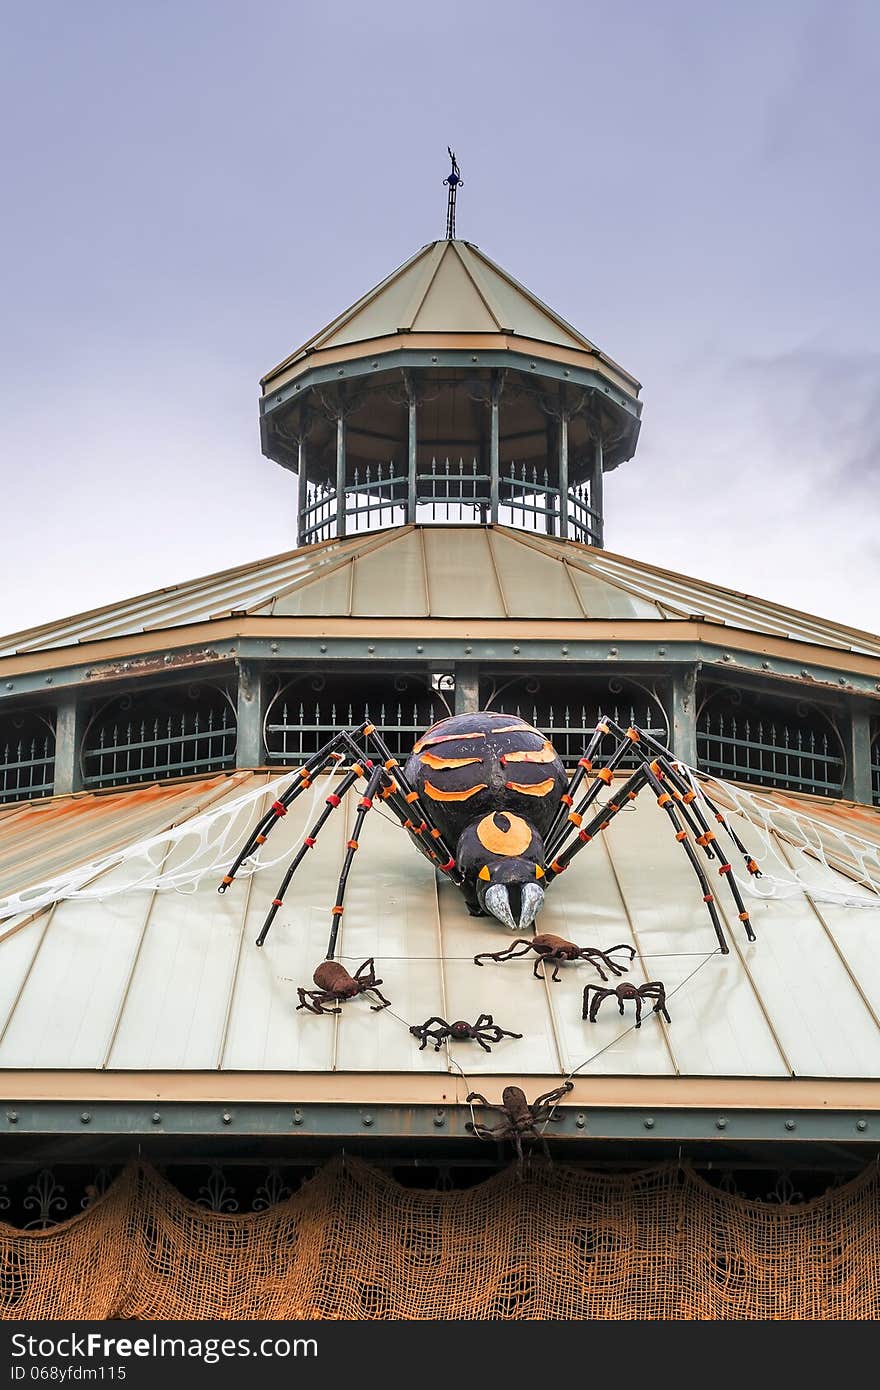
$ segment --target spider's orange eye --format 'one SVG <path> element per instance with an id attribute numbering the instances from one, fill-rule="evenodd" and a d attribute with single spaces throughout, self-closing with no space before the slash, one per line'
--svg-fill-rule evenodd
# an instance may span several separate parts
<path id="1" fill-rule="evenodd" d="M 539 879 L 544 877 L 545 873 L 544 869 L 540 865 L 536 865 L 535 873 L 537 878 Z"/>
<path id="2" fill-rule="evenodd" d="M 490 871 L 488 866 L 483 866 L 479 872 L 478 877 L 485 881 L 490 881 L 491 877 Z"/>
<path id="3" fill-rule="evenodd" d="M 525 820 L 508 812 L 495 812 L 482 818 L 476 828 L 477 837 L 484 848 L 497 855 L 507 857 L 514 857 L 522 854 L 532 842 L 532 831 Z"/>

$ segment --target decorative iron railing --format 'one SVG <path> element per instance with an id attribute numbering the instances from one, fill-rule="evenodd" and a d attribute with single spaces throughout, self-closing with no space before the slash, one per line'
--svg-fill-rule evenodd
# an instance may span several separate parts
<path id="1" fill-rule="evenodd" d="M 448 458 L 439 461 L 434 457 L 425 471 L 416 473 L 417 521 L 464 521 L 485 520 L 490 506 L 489 475 L 481 471 L 476 456 L 467 464 L 462 457 L 456 463 Z"/>
<path id="2" fill-rule="evenodd" d="M 880 806 L 880 727 L 873 735 L 871 746 L 871 764 L 870 762 L 872 797 L 873 804 Z"/>
<path id="3" fill-rule="evenodd" d="M 602 518 L 598 512 L 591 507 L 589 500 L 589 487 L 585 482 L 568 489 L 568 519 L 569 537 L 585 544 L 602 546 Z"/>
<path id="4" fill-rule="evenodd" d="M 639 725 L 644 731 L 665 742 L 668 734 L 666 722 L 660 722 L 661 711 L 657 705 L 638 707 L 634 704 L 610 703 L 591 705 L 547 705 L 515 703 L 513 707 L 505 700 L 503 709 L 525 719 L 549 738 L 566 767 L 574 767 L 595 730 L 600 714 L 605 714 L 624 727 Z M 603 758 L 612 752 L 616 740 L 609 738 L 601 741 L 594 759 L 597 768 Z M 625 755 L 620 764 L 621 768 L 635 766 L 638 760 L 632 755 Z"/>
<path id="5" fill-rule="evenodd" d="M 222 689 L 198 687 L 172 695 L 168 692 L 150 708 L 146 699 L 134 706 L 131 697 L 124 697 L 97 711 L 86 729 L 81 756 L 82 781 L 85 787 L 103 787 L 167 779 L 222 770 L 233 765 L 236 745 L 236 716 L 228 693 Z"/>
<path id="6" fill-rule="evenodd" d="M 355 467 L 353 484 L 345 488 L 345 508 L 347 532 L 371 531 L 405 523 L 408 486 L 406 474 L 395 473 L 395 465 L 393 461 L 385 465 L 379 463 L 374 466 L 367 465 L 363 472 Z"/>
<path id="7" fill-rule="evenodd" d="M 476 456 L 469 460 L 433 457 L 415 473 L 415 519 L 419 524 L 442 523 L 486 523 L 491 513 L 491 478 Z M 503 464 L 498 481 L 498 514 L 501 524 L 557 536 L 562 534 L 560 489 L 552 485 L 549 468 L 534 464 L 511 462 Z M 406 523 L 409 481 L 405 471 L 400 471 L 393 461 L 354 469 L 352 480 L 344 489 L 345 534 L 357 534 Z M 336 488 L 330 481 L 308 485 L 299 521 L 299 544 L 312 544 L 338 535 L 338 505 Z M 569 537 L 590 544 L 601 544 L 601 515 L 591 507 L 587 482 L 569 488 L 565 495 Z"/>
<path id="8" fill-rule="evenodd" d="M 395 757 L 402 760 L 408 757 L 419 735 L 432 724 L 448 714 L 448 709 L 439 703 L 414 701 L 362 702 L 337 703 L 331 699 L 311 701 L 281 700 L 275 718 L 270 715 L 264 727 L 268 760 L 295 766 L 317 751 L 340 729 L 353 727 L 366 719 L 373 721 Z"/>
<path id="9" fill-rule="evenodd" d="M 306 505 L 300 513 L 299 520 L 299 541 L 300 545 L 317 543 L 331 538 L 336 535 L 337 525 L 337 511 L 336 490 L 328 482 L 308 486 Z"/>
<path id="10" fill-rule="evenodd" d="M 24 715 L 7 717 L 0 726 L 0 804 L 50 796 L 54 791 L 55 758 L 55 735 L 52 726 L 39 715 Z"/>
<path id="11" fill-rule="evenodd" d="M 842 793 L 844 766 L 842 749 L 836 747 L 833 729 L 799 719 L 787 720 L 784 714 L 766 713 L 741 708 L 737 710 L 707 709 L 697 719 L 697 752 L 700 769 L 712 774 L 761 785 L 838 798 Z"/>

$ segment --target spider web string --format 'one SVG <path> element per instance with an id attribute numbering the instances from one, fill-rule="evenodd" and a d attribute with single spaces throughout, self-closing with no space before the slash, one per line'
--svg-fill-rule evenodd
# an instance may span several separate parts
<path id="1" fill-rule="evenodd" d="M 102 900 L 137 890 L 195 893 L 205 876 L 220 876 L 232 863 L 251 833 L 254 805 L 267 797 L 277 799 L 299 775 L 296 769 L 205 812 L 48 879 L 0 899 L 0 921 L 25 913 L 33 913 L 65 899 Z M 260 848 L 245 860 L 237 874 L 244 878 L 289 859 L 289 849 L 273 857 L 263 858 Z M 334 771 L 317 778 L 307 814 L 310 818 Z M 118 883 L 94 882 L 113 870 L 127 867 L 135 874 Z M 172 855 L 179 851 L 183 858 L 172 868 L 166 867 Z"/>
<path id="2" fill-rule="evenodd" d="M 816 901 L 861 909 L 880 909 L 880 842 L 870 841 L 855 832 L 762 793 L 699 772 L 678 761 L 674 765 L 687 780 L 710 823 L 716 818 L 706 799 L 706 788 L 728 819 L 732 814 L 740 820 L 737 828 L 760 870 L 760 878 L 743 871 L 742 859 L 731 854 L 734 876 L 743 892 L 759 900 L 786 899 L 802 893 Z M 816 882 L 817 866 L 829 876 L 846 879 L 862 892 L 834 886 L 833 881 Z M 789 848 L 796 863 L 791 862 L 783 847 Z"/>

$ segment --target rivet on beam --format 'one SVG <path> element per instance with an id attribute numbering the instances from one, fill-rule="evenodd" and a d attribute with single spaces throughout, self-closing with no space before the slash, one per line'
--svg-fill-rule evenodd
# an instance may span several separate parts
<path id="1" fill-rule="evenodd" d="M 226 1126 L 232 1122 L 232 1115 L 228 1111 L 224 1111 L 222 1115 L 222 1121 Z"/>

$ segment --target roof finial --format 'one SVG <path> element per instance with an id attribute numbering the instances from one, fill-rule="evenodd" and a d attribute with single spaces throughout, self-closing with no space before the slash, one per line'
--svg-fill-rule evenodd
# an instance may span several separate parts
<path id="1" fill-rule="evenodd" d="M 448 198 L 446 237 L 449 241 L 455 239 L 455 212 L 457 188 L 463 184 L 455 155 L 451 147 L 447 147 L 452 165 L 451 172 L 443 182 L 449 189 Z"/>

